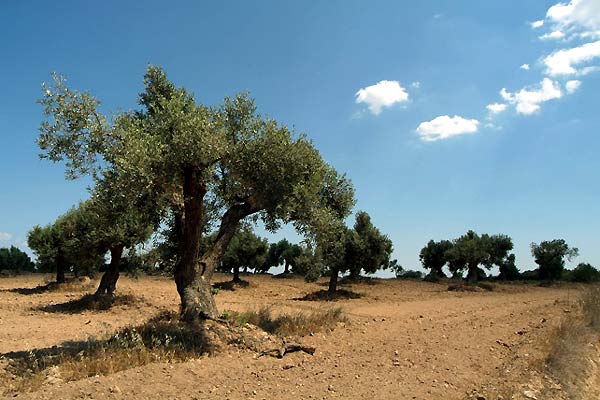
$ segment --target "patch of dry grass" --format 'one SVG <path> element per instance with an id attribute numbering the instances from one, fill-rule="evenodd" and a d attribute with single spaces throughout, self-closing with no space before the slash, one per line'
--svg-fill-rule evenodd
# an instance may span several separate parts
<path id="1" fill-rule="evenodd" d="M 213 349 L 202 325 L 192 326 L 181 322 L 175 313 L 164 313 L 140 326 L 126 328 L 105 340 L 91 340 L 62 347 L 7 355 L 8 363 L 4 376 L 0 376 L 0 381 L 8 393 L 15 393 L 35 390 L 45 383 L 54 382 L 67 382 L 98 375 L 105 375 L 154 362 L 179 362 L 205 354 L 211 353 Z"/>
<path id="2" fill-rule="evenodd" d="M 591 344 L 598 340 L 600 328 L 600 286 L 593 286 L 586 289 L 582 294 L 579 304 L 581 313 L 569 314 L 553 332 L 549 341 L 550 350 L 546 359 L 546 366 L 548 370 L 565 388 L 571 397 L 577 399 L 586 379 L 592 371 L 592 366 L 590 362 Z"/>
<path id="3" fill-rule="evenodd" d="M 494 284 L 486 282 L 478 282 L 472 283 L 460 282 L 458 283 L 451 283 L 448 287 L 447 291 L 454 291 L 473 292 L 490 291 L 494 291 L 496 287 Z"/>
<path id="4" fill-rule="evenodd" d="M 247 323 L 257 326 L 269 333 L 284 337 L 293 336 L 303 336 L 322 331 L 330 331 L 334 330 L 338 323 L 347 321 L 341 308 L 337 307 L 321 311 L 303 312 L 297 312 L 289 314 L 273 315 L 272 310 L 268 307 L 263 307 L 257 310 L 242 312 L 228 312 L 223 315 L 224 319 L 231 321 L 236 325 L 241 326 Z"/>

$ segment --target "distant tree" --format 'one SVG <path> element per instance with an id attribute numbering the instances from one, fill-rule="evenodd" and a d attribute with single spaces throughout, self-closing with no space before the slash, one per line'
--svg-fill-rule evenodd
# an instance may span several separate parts
<path id="1" fill-rule="evenodd" d="M 491 269 L 494 265 L 502 268 L 509 267 L 509 251 L 513 249 L 512 239 L 505 235 L 492 235 L 484 234 L 480 236 L 476 232 L 469 230 L 466 234 L 454 240 L 451 248 L 445 253 L 447 258 L 450 271 L 456 276 L 466 269 L 467 271 L 467 281 L 473 282 L 485 277 L 485 272 L 482 268 Z"/>
<path id="2" fill-rule="evenodd" d="M 233 282 L 242 282 L 239 275 L 241 268 L 254 270 L 259 269 L 264 264 L 268 249 L 268 242 L 254 234 L 249 228 L 241 229 L 233 236 L 223 257 L 219 269 L 224 272 L 233 272 Z"/>
<path id="3" fill-rule="evenodd" d="M 359 211 L 356 215 L 356 219 L 353 229 L 348 231 L 346 238 L 346 259 L 347 267 L 350 273 L 350 279 L 356 280 L 360 277 L 361 271 L 370 274 L 389 267 L 391 253 L 393 249 L 391 240 L 372 224 L 369 214 L 363 211 Z"/>
<path id="4" fill-rule="evenodd" d="M 442 240 L 438 242 L 431 239 L 421 251 L 419 256 L 422 264 L 425 269 L 429 269 L 431 274 L 435 275 L 438 277 L 445 277 L 443 270 L 444 265 L 448 262 L 448 258 L 446 254 L 452 246 L 452 242 L 448 240 Z"/>
<path id="5" fill-rule="evenodd" d="M 570 280 L 574 282 L 596 282 L 600 281 L 600 271 L 592 266 L 591 264 L 587 263 L 580 263 L 577 267 L 572 270 L 570 274 Z"/>
<path id="6" fill-rule="evenodd" d="M 266 257 L 265 262 L 261 270 L 265 272 L 274 267 L 284 264 L 284 274 L 292 272 L 296 273 L 295 269 L 297 257 L 301 256 L 303 251 L 301 245 L 290 243 L 287 239 L 283 239 L 276 243 L 272 243 L 269 247 L 268 253 Z"/>
<path id="7" fill-rule="evenodd" d="M 485 264 L 489 258 L 488 249 L 484 239 L 472 230 L 469 230 L 466 234 L 454 240 L 452 248 L 449 249 L 447 253 L 451 268 L 456 271 L 467 268 L 467 280 L 471 283 L 480 279 L 479 266 Z"/>
<path id="8" fill-rule="evenodd" d="M 57 218 L 54 222 L 43 227 L 35 225 L 28 234 L 28 245 L 37 257 L 37 268 L 43 272 L 56 271 L 56 283 L 65 283 L 65 273 L 72 270 L 76 275 L 85 274 L 91 274 L 98 270 L 104 263 L 104 250 L 98 247 L 89 237 L 93 224 L 93 215 L 89 207 L 89 203 L 83 202 Z"/>
<path id="9" fill-rule="evenodd" d="M 356 216 L 356 220 L 353 229 L 348 228 L 340 221 L 318 239 L 317 258 L 322 261 L 323 272 L 330 275 L 329 292 L 334 293 L 337 289 L 337 284 L 340 273 L 350 272 L 351 276 L 358 277 L 363 270 L 368 273 L 373 273 L 380 269 L 390 267 L 390 257 L 392 250 L 392 241 L 371 224 L 369 215 L 365 212 L 359 212 Z"/>
<path id="10" fill-rule="evenodd" d="M 539 276 L 541 280 L 551 281 L 559 279 L 564 269 L 565 260 L 571 261 L 574 257 L 578 256 L 578 249 L 576 248 L 569 247 L 565 240 L 561 239 L 557 239 L 549 241 L 544 241 L 539 244 L 533 243 L 531 245 L 531 251 L 535 261 L 539 267 Z"/>
<path id="11" fill-rule="evenodd" d="M 22 272 L 35 272 L 35 265 L 27 254 L 14 246 L 9 247 L 11 248 L 0 248 L 0 270 L 11 270 L 17 273 Z"/>
<path id="12" fill-rule="evenodd" d="M 506 259 L 500 262 L 499 267 L 499 274 L 498 278 L 501 280 L 506 280 L 511 281 L 519 279 L 521 275 L 516 265 L 515 260 L 515 254 L 510 254 Z"/>

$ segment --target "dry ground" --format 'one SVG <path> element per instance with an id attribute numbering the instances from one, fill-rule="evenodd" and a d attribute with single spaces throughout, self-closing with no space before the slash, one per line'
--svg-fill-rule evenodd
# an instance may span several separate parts
<path id="1" fill-rule="evenodd" d="M 421 399 L 510 398 L 522 398 L 525 391 L 539 394 L 545 386 L 554 385 L 555 398 L 561 398 L 560 386 L 530 372 L 541 364 L 550 332 L 574 306 L 578 293 L 577 286 L 546 288 L 529 285 L 499 285 L 494 292 L 447 292 L 447 285 L 408 281 L 382 280 L 372 284 L 360 284 L 345 287 L 364 294 L 363 298 L 337 301 L 335 305 L 343 308 L 350 322 L 338 326 L 333 332 L 317 333 L 303 338 L 302 342 L 317 348 L 316 354 L 292 353 L 281 359 L 267 357 L 257 358 L 252 351 L 232 349 L 213 356 L 180 363 L 155 363 L 104 376 L 99 376 L 72 382 L 50 380 L 35 392 L 16 394 L 17 399 L 69 399 L 73 398 L 114 399 L 365 399 Z M 146 277 L 137 280 L 120 278 L 118 292 L 138 296 L 132 304 L 118 305 L 107 311 L 66 311 L 60 307 L 40 307 L 59 304 L 82 297 L 83 291 L 34 293 L 10 290 L 17 288 L 33 288 L 44 281 L 39 275 L 0 279 L 0 369 L 18 352 L 71 345 L 75 342 L 105 337 L 126 326 L 141 324 L 163 310 L 177 310 L 178 299 L 174 283 L 166 278 Z M 307 284 L 300 279 L 274 279 L 269 276 L 249 276 L 249 288 L 219 292 L 216 297 L 220 310 L 244 311 L 270 304 L 275 312 L 331 308 L 331 303 L 294 300 L 323 287 L 321 283 Z M 225 276 L 217 275 L 215 281 L 226 280 Z"/>

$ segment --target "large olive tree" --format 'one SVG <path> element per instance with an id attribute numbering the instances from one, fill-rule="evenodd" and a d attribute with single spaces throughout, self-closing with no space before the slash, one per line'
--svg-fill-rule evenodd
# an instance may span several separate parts
<path id="1" fill-rule="evenodd" d="M 261 219 L 268 230 L 276 230 L 282 222 L 293 222 L 301 233 L 316 232 L 346 216 L 353 204 L 353 190 L 351 184 L 323 160 L 310 141 L 305 136 L 298 136 L 272 119 L 258 115 L 253 101 L 245 93 L 226 99 L 218 108 L 197 104 L 193 95 L 184 88 L 176 88 L 161 69 L 150 66 L 144 78 L 144 90 L 139 96 L 140 109 L 116 114 L 111 122 L 98 111 L 99 101 L 86 92 L 80 93 L 67 88 L 64 79 L 56 76 L 52 85 L 44 87 L 44 97 L 40 100 L 48 119 L 42 123 L 39 144 L 44 156 L 54 161 L 66 161 L 68 178 L 88 173 L 97 176 L 104 170 L 114 170 L 128 185 L 122 190 L 151 192 L 158 196 L 157 206 L 173 218 L 173 228 L 178 246 L 175 269 L 175 280 L 182 304 L 182 319 L 189 321 L 217 317 L 218 313 L 210 288 L 211 279 L 241 221 L 247 218 Z M 207 251 L 200 255 L 200 242 L 209 219 L 216 219 L 218 227 L 215 239 Z"/>

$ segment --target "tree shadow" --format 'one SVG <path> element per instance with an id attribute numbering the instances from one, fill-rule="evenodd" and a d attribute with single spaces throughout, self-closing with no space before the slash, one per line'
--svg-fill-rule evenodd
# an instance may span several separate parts
<path id="1" fill-rule="evenodd" d="M 54 304 L 35 307 L 34 310 L 52 313 L 74 314 L 86 311 L 105 311 L 117 306 L 131 306 L 140 302 L 139 298 L 131 294 L 109 295 L 102 295 L 86 294 L 80 298 L 61 303 Z"/>
<path id="2" fill-rule="evenodd" d="M 8 392 L 16 392 L 34 389 L 44 383 L 51 368 L 56 367 L 60 368 L 59 377 L 66 382 L 97 375 L 105 375 L 154 362 L 184 361 L 190 358 L 214 353 L 213 338 L 208 335 L 204 323 L 187 324 L 180 321 L 179 316 L 172 312 L 163 312 L 139 326 L 125 328 L 105 339 L 92 339 L 85 341 L 66 341 L 57 346 L 0 354 L 0 358 L 8 360 L 6 370 L 8 376 L 0 375 L 0 383 L 5 384 Z"/>
<path id="3" fill-rule="evenodd" d="M 246 288 L 250 286 L 250 282 L 248 281 L 243 280 L 239 279 L 240 280 L 234 280 L 219 282 L 214 283 L 212 286 L 214 289 L 223 290 L 234 291 L 238 288 Z"/>
<path id="4" fill-rule="evenodd" d="M 72 278 L 63 283 L 51 282 L 39 285 L 32 288 L 23 288 L 1 289 L 0 292 L 6 292 L 15 293 L 23 295 L 32 295 L 56 292 L 81 292 L 93 287 L 93 283 L 90 279 Z"/>
<path id="5" fill-rule="evenodd" d="M 302 301 L 334 301 L 352 299 L 357 299 L 363 297 L 364 295 L 359 293 L 344 289 L 339 289 L 334 292 L 331 292 L 327 290 L 321 290 L 310 293 L 298 298 L 294 298 L 293 300 Z"/>

